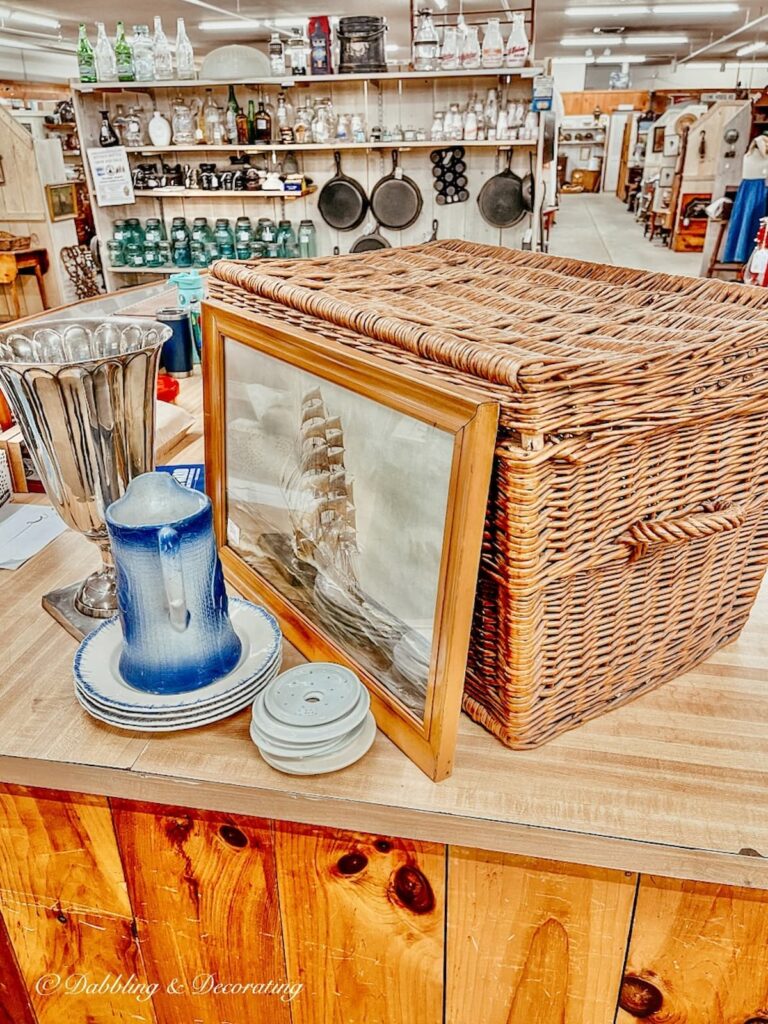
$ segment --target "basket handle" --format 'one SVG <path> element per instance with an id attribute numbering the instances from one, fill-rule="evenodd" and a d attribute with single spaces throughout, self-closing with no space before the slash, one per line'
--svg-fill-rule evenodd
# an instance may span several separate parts
<path id="1" fill-rule="evenodd" d="M 717 499 L 710 502 L 705 502 L 688 514 L 648 520 L 642 520 L 634 524 L 618 538 L 619 542 L 630 548 L 630 562 L 643 556 L 651 544 L 671 544 L 703 539 L 722 532 L 730 531 L 743 525 L 747 517 L 747 510 L 744 505 L 734 502 Z"/>

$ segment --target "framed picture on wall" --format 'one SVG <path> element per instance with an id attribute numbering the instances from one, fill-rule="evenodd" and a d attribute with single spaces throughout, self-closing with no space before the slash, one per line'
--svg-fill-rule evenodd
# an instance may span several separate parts
<path id="1" fill-rule="evenodd" d="M 3 158 L 0 154 L 0 186 L 5 185 L 6 181 L 5 177 L 5 173 L 3 163 Z"/>
<path id="2" fill-rule="evenodd" d="M 354 670 L 368 687 L 377 724 L 430 778 L 444 779 L 452 770 L 498 416 L 498 405 L 482 395 L 282 323 L 211 302 L 204 307 L 206 474 L 226 576 L 246 597 L 262 602 L 278 615 L 285 636 L 310 659 L 343 663 Z"/>
<path id="3" fill-rule="evenodd" d="M 75 219 L 78 211 L 77 194 L 75 183 L 65 183 L 45 186 L 49 216 L 52 221 L 59 221 L 71 219 Z"/>
<path id="4" fill-rule="evenodd" d="M 665 130 L 664 126 L 657 126 L 653 128 L 653 142 L 652 151 L 655 153 L 664 152 L 664 142 Z"/>

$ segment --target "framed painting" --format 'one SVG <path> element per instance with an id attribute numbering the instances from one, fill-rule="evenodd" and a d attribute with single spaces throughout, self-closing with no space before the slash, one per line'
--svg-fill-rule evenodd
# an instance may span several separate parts
<path id="1" fill-rule="evenodd" d="M 78 211 L 77 194 L 74 182 L 62 184 L 46 185 L 45 189 L 50 220 L 54 222 L 64 220 L 76 218 Z"/>
<path id="2" fill-rule="evenodd" d="M 653 128 L 653 140 L 652 149 L 653 153 L 659 153 L 664 151 L 664 147 L 665 129 L 663 125 L 661 126 L 657 126 Z"/>
<path id="3" fill-rule="evenodd" d="M 277 614 L 285 636 L 309 659 L 342 663 L 353 669 L 368 687 L 378 726 L 433 780 L 445 779 L 452 771 L 499 408 L 479 392 L 453 386 L 411 369 L 285 324 L 212 302 L 204 305 L 204 386 L 207 489 L 212 499 L 223 566 L 229 581 L 248 598 L 263 602 Z"/>

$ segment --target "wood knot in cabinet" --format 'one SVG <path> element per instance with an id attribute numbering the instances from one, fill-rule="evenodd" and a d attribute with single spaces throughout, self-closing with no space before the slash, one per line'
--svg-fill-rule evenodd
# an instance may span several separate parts
<path id="1" fill-rule="evenodd" d="M 619 1004 L 622 1009 L 631 1015 L 642 1019 L 650 1017 L 658 1012 L 662 1008 L 663 997 L 658 988 L 646 980 L 633 975 L 625 975 L 622 982 Z"/>
<path id="2" fill-rule="evenodd" d="M 248 844 L 248 839 L 242 830 L 232 825 L 223 824 L 219 829 L 219 833 L 224 842 L 233 847 L 240 849 L 245 848 Z"/>
<path id="3" fill-rule="evenodd" d="M 402 906 L 417 914 L 427 914 L 434 910 L 435 904 L 435 897 L 431 886 L 425 875 L 415 866 L 405 865 L 397 869 L 392 876 L 390 892 Z"/>
<path id="4" fill-rule="evenodd" d="M 347 876 L 359 873 L 367 866 L 368 860 L 366 856 L 359 852 L 351 852 L 340 857 L 336 865 L 339 873 Z"/>

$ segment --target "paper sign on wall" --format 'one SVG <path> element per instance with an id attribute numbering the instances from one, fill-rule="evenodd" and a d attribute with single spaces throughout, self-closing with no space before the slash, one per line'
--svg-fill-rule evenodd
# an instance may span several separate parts
<path id="1" fill-rule="evenodd" d="M 101 207 L 135 203 L 131 171 L 125 147 L 109 147 L 107 148 L 91 148 L 87 150 L 97 205 Z"/>

